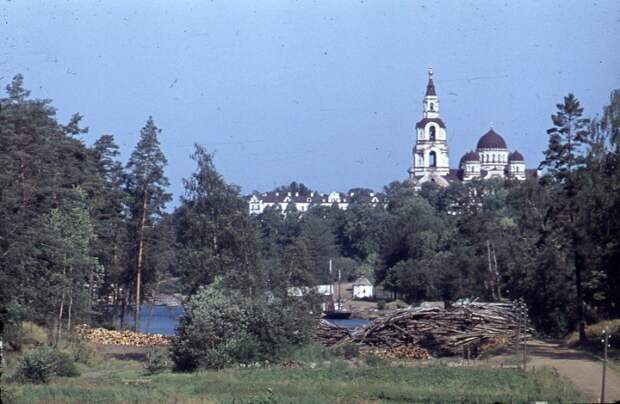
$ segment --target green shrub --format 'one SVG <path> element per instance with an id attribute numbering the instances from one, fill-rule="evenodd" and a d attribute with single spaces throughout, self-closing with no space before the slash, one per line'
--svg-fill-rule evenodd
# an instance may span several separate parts
<path id="1" fill-rule="evenodd" d="M 145 370 L 147 374 L 153 374 L 160 373 L 167 370 L 171 367 L 171 363 L 169 357 L 169 353 L 167 349 L 161 349 L 148 352 L 146 356 L 146 361 L 144 365 Z"/>
<path id="2" fill-rule="evenodd" d="M 52 375 L 56 375 L 66 377 L 75 377 L 80 375 L 72 358 L 68 353 L 62 352 L 50 347 L 44 346 L 40 346 L 24 354 L 19 363 L 16 374 L 17 379 L 24 382 L 41 383 L 47 383 Z"/>
<path id="3" fill-rule="evenodd" d="M 291 350 L 291 346 L 298 346 L 307 343 L 319 320 L 308 314 L 313 310 L 304 301 L 283 299 L 257 294 L 259 297 L 250 298 L 237 291 L 222 288 L 216 285 L 200 289 L 188 302 L 172 345 L 171 354 L 177 370 L 190 371 L 198 369 L 220 369 L 238 363 L 249 363 L 275 360 Z"/>
<path id="4" fill-rule="evenodd" d="M 65 377 L 76 377 L 80 375 L 73 358 L 69 353 L 63 352 L 54 351 L 55 355 L 55 361 L 54 374 Z"/>
<path id="5" fill-rule="evenodd" d="M 82 338 L 78 338 L 71 343 L 70 348 L 72 355 L 73 360 L 78 363 L 89 364 L 94 355 L 94 352 L 91 346 Z"/>
<path id="6" fill-rule="evenodd" d="M 17 379 L 24 382 L 41 383 L 47 383 L 50 377 L 55 373 L 56 365 L 56 353 L 51 347 L 41 346 L 29 352 L 25 353 L 19 363 L 16 375 Z"/>
<path id="7" fill-rule="evenodd" d="M 380 310 L 385 310 L 386 306 L 386 304 L 385 300 L 381 300 L 377 301 L 377 309 Z"/>

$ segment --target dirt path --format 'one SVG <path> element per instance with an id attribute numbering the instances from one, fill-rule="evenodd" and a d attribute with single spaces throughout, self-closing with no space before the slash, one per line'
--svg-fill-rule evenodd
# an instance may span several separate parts
<path id="1" fill-rule="evenodd" d="M 540 341 L 533 341 L 528 347 L 528 368 L 548 367 L 553 368 L 562 376 L 570 380 L 591 402 L 599 402 L 601 390 L 602 366 L 601 362 L 589 355 L 578 351 L 562 347 L 558 344 L 549 343 Z M 606 393 L 605 402 L 611 402 L 620 401 L 620 377 L 608 368 L 606 378 Z M 492 358 L 492 362 L 498 364 L 515 357 L 508 355 L 503 355 Z"/>

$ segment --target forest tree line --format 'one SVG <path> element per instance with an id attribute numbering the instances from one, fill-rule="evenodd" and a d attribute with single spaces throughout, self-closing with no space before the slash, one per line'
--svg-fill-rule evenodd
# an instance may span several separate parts
<path id="1" fill-rule="evenodd" d="M 65 124 L 58 122 L 51 100 L 31 98 L 18 74 L 6 88 L 6 95 L 0 101 L 0 312 L 4 340 L 9 340 L 24 319 L 48 326 L 58 340 L 77 323 L 102 323 L 110 320 L 102 314 L 104 305 L 114 307 L 121 324 L 128 326 L 125 314 L 154 293 L 177 291 L 189 296 L 214 282 L 246 296 L 273 295 L 285 299 L 288 286 L 308 286 L 333 280 L 327 266 L 330 259 L 349 281 L 363 275 L 410 301 L 471 299 L 490 300 L 525 298 L 536 329 L 557 336 L 603 318 L 618 317 L 620 298 L 620 90 L 612 91 L 608 106 L 598 115 L 588 118 L 578 100 L 570 94 L 557 106 L 546 135 L 549 141 L 541 166 L 544 176 L 523 181 L 499 180 L 455 183 L 444 189 L 428 184 L 416 193 L 407 182 L 392 182 L 383 189 L 389 201 L 387 207 L 374 207 L 354 198 L 347 210 L 318 206 L 302 213 L 292 208 L 284 212 L 270 207 L 258 216 L 250 216 L 246 199 L 238 186 L 228 183 L 215 168 L 212 154 L 199 144 L 191 155 L 196 169 L 184 182 L 185 193 L 174 210 L 165 210 L 172 199 L 166 174 L 167 161 L 158 141 L 161 131 L 149 116 L 126 164 L 119 160 L 119 148 L 112 135 L 102 135 L 89 146 L 84 141 L 87 132 L 78 113 Z M 291 183 L 278 191 L 311 192 L 305 184 Z"/>

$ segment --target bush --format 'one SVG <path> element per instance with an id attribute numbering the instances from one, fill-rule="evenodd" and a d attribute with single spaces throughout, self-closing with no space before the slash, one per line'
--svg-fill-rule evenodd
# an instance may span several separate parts
<path id="1" fill-rule="evenodd" d="M 24 354 L 19 363 L 16 375 L 17 379 L 24 382 L 41 383 L 47 383 L 52 375 L 68 377 L 80 376 L 74 362 L 69 354 L 58 351 L 50 347 L 44 346 L 40 346 L 33 350 Z"/>
<path id="2" fill-rule="evenodd" d="M 65 377 L 76 377 L 80 375 L 72 356 L 69 353 L 63 352 L 54 351 L 55 355 L 55 359 L 54 374 Z"/>
<path id="3" fill-rule="evenodd" d="M 53 349 L 48 347 L 39 347 L 29 352 L 25 353 L 19 363 L 16 376 L 18 380 L 25 382 L 40 383 L 47 383 L 50 377 L 54 374 L 56 365 L 56 355 Z"/>
<path id="4" fill-rule="evenodd" d="M 91 346 L 82 338 L 79 338 L 72 342 L 70 348 L 70 352 L 71 350 L 73 360 L 78 363 L 86 364 L 90 363 L 91 360 L 94 355 L 94 352 Z"/>
<path id="5" fill-rule="evenodd" d="M 312 310 L 306 303 L 296 300 L 288 301 L 273 297 L 269 299 L 263 294 L 257 294 L 261 297 L 249 298 L 237 291 L 224 289 L 216 285 L 200 289 L 187 304 L 172 345 L 171 354 L 177 370 L 192 371 L 198 369 L 220 369 L 236 363 L 248 363 L 268 360 L 273 361 L 290 351 L 292 346 L 305 344 L 316 327 L 316 318 L 308 314 Z"/>
<path id="6" fill-rule="evenodd" d="M 381 300 L 377 301 L 377 309 L 380 310 L 385 310 L 386 306 L 386 304 L 385 300 Z"/>
<path id="7" fill-rule="evenodd" d="M 165 349 L 149 351 L 146 356 L 146 361 L 144 365 L 145 370 L 147 374 L 153 374 L 160 373 L 164 371 L 170 369 L 171 365 L 169 358 L 169 352 Z"/>

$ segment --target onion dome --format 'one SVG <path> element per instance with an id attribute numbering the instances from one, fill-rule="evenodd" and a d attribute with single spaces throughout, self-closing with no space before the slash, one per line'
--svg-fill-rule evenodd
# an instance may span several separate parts
<path id="1" fill-rule="evenodd" d="M 473 151 L 469 151 L 463 155 L 460 161 L 461 165 L 465 163 L 474 162 L 480 163 L 480 156 L 477 152 Z"/>
<path id="2" fill-rule="evenodd" d="M 479 140 L 477 144 L 477 149 L 506 149 L 507 147 L 506 143 L 502 136 L 497 133 L 492 129 L 491 129 L 482 136 Z"/>
<path id="3" fill-rule="evenodd" d="M 508 159 L 509 162 L 524 162 L 524 158 L 522 154 L 516 150 L 515 151 L 509 154 Z"/>

